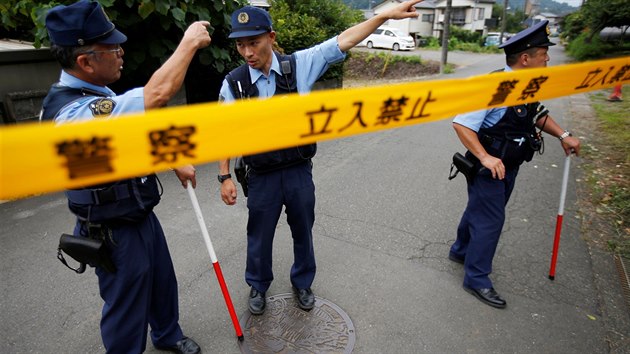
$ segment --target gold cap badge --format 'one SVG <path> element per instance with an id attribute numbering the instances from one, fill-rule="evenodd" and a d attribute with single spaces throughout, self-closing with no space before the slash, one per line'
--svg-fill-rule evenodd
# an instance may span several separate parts
<path id="1" fill-rule="evenodd" d="M 238 22 L 242 24 L 244 24 L 248 22 L 249 21 L 249 17 L 247 13 L 245 12 L 240 12 L 238 16 Z"/>

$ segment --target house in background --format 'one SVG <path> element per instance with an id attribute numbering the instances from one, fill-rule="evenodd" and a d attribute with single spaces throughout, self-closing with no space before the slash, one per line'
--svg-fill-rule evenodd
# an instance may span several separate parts
<path id="1" fill-rule="evenodd" d="M 270 7 L 269 1 L 265 0 L 250 0 L 249 2 L 251 6 L 262 8 L 268 10 Z"/>
<path id="2" fill-rule="evenodd" d="M 533 25 L 540 22 L 547 20 L 549 21 L 548 27 L 552 35 L 557 35 L 559 32 L 560 21 L 562 20 L 562 16 L 556 15 L 557 14 L 543 12 L 532 17 L 532 21 L 530 25 Z"/>
<path id="3" fill-rule="evenodd" d="M 386 25 L 392 27 L 397 28 L 411 35 L 415 38 L 426 37 L 434 37 L 441 38 L 444 27 L 444 18 L 447 0 L 426 0 L 415 5 L 420 17 L 414 19 L 392 20 L 387 21 Z M 491 19 L 492 13 L 492 7 L 496 1 L 494 0 L 452 0 L 451 24 L 474 32 L 478 32 L 482 35 L 487 34 L 486 20 Z M 402 2 L 401 0 L 386 0 L 374 6 L 372 10 L 374 14 L 378 14 Z"/>

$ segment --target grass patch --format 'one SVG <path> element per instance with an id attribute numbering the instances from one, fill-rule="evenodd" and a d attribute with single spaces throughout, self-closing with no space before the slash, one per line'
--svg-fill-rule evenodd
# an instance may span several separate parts
<path id="1" fill-rule="evenodd" d="M 356 79 L 406 79 L 435 74 L 439 72 L 439 63 L 437 62 L 422 59 L 419 55 L 396 55 L 389 51 L 385 52 L 369 52 L 355 51 L 350 53 L 349 57 L 344 64 L 344 75 L 349 78 Z"/>
<path id="2" fill-rule="evenodd" d="M 444 72 L 444 74 L 450 74 L 455 72 L 455 65 L 450 63 L 446 63 L 443 70 Z"/>
<path id="3" fill-rule="evenodd" d="M 597 115 L 598 131 L 601 132 L 593 142 L 583 146 L 582 154 L 585 159 L 584 170 L 586 174 L 588 187 L 592 196 L 592 202 L 595 206 L 597 214 L 605 219 L 615 232 L 606 242 L 611 251 L 630 259 L 630 116 L 627 112 L 630 112 L 630 88 L 623 91 L 626 100 L 619 102 L 607 102 L 610 90 L 601 91 L 589 96 L 593 107 Z"/>
<path id="4" fill-rule="evenodd" d="M 498 46 L 483 46 L 478 43 L 474 42 L 464 42 L 460 41 L 453 37 L 449 42 L 449 51 L 462 51 L 476 53 L 481 53 L 492 54 L 503 53 L 503 49 L 499 49 Z M 429 40 L 427 44 L 424 48 L 437 49 L 441 49 L 441 43 L 436 40 Z"/>

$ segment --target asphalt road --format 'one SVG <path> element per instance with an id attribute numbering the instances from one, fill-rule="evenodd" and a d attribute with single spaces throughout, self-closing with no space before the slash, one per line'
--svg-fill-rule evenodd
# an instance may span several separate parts
<path id="1" fill-rule="evenodd" d="M 318 272 L 313 288 L 316 295 L 334 302 L 349 315 L 356 329 L 355 353 L 590 353 L 629 352 L 630 322 L 616 277 L 610 256 L 589 248 L 581 231 L 576 205 L 575 178 L 579 178 L 579 158 L 574 160 L 567 196 L 564 224 L 556 277 L 553 282 L 547 278 L 560 191 L 563 158 L 558 141 L 548 136 L 545 153 L 523 167 L 508 208 L 507 220 L 494 263 L 493 283 L 509 304 L 503 311 L 486 306 L 462 290 L 463 269 L 446 258 L 466 201 L 464 177 L 447 181 L 452 153 L 463 150 L 448 120 L 438 122 L 321 143 L 313 165 L 317 199 L 314 233 Z M 2 293 L 0 297 L 0 353 L 103 353 L 99 330 L 101 302 L 93 270 L 79 276 L 66 269 L 55 257 L 59 234 L 72 231 L 73 219 L 60 192 L 0 204 L 0 257 Z M 180 322 L 186 335 L 195 339 L 207 353 L 239 353 L 234 332 L 187 194 L 171 172 L 159 175 L 166 190 L 156 211 L 166 232 L 179 282 Z M 199 180 L 197 194 L 238 315 L 246 313 L 248 288 L 244 282 L 246 205 L 242 197 L 236 206 L 228 207 L 220 201 L 216 163 L 198 166 Z M 274 255 L 275 280 L 267 295 L 291 292 L 288 273 L 292 262 L 291 236 L 285 219 L 277 227 Z M 482 74 L 503 66 L 503 55 L 450 54 L 449 61 L 459 65 L 458 71 L 443 78 Z M 545 102 L 555 118 L 570 129 L 571 109 L 585 103 L 583 96 L 573 96 Z M 551 65 L 559 65 L 565 60 L 560 46 L 553 48 Z M 147 352 L 157 352 L 149 344 Z"/>

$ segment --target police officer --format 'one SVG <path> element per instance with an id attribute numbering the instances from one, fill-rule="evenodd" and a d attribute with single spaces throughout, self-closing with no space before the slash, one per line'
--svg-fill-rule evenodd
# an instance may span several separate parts
<path id="1" fill-rule="evenodd" d="M 519 167 L 523 162 L 531 160 L 535 151 L 540 150 L 541 141 L 535 127 L 559 139 L 566 154 L 579 153 L 580 142 L 567 131 L 562 129 L 550 116 L 542 104 L 537 102 L 532 104 L 495 108 L 455 116 L 453 126 L 460 140 L 468 150 L 467 157 L 476 162 L 477 172 L 474 178 L 468 182 L 468 203 L 457 230 L 457 238 L 450 250 L 449 259 L 464 265 L 465 274 L 463 284 L 464 289 L 486 304 L 498 308 L 506 308 L 506 302 L 495 290 L 489 277 L 492 269 L 492 262 L 505 219 L 505 208 L 514 186 Z M 507 71 L 545 67 L 549 59 L 548 47 L 554 45 L 548 38 L 548 21 L 543 21 L 517 34 L 500 46 L 505 51 L 507 65 L 503 70 Z"/>
<path id="2" fill-rule="evenodd" d="M 70 209 L 77 217 L 74 235 L 78 237 L 89 237 L 102 240 L 109 251 L 115 270 L 97 266 L 95 271 L 99 281 L 100 294 L 104 302 L 101 321 L 101 337 L 108 353 L 142 353 L 146 348 L 147 324 L 151 326 L 151 341 L 156 348 L 181 353 L 201 353 L 200 347 L 193 340 L 184 336 L 179 325 L 177 282 L 171 258 L 161 226 L 152 209 L 159 201 L 160 195 L 155 174 L 84 189 L 66 191 Z M 51 9 L 46 16 L 46 25 L 52 46 L 51 51 L 62 66 L 60 81 L 54 84 L 45 99 L 41 117 L 45 120 L 53 119 L 58 123 L 105 118 L 162 107 L 180 89 L 188 66 L 197 50 L 209 45 L 211 40 L 206 28 L 210 23 L 203 21 L 193 23 L 186 31 L 183 38 L 173 54 L 152 76 L 146 86 L 131 90 L 119 96 L 106 86 L 118 80 L 121 75 L 124 51 L 120 45 L 128 38 L 115 28 L 98 2 L 83 0 L 68 6 L 61 5 Z M 190 166 L 176 171 L 184 187 L 189 179 L 195 185 L 195 169 Z"/>
<path id="3" fill-rule="evenodd" d="M 309 310 L 314 307 L 315 299 L 311 287 L 316 270 L 312 236 L 315 200 L 311 160 L 316 150 L 313 144 L 244 157 L 249 169 L 249 191 L 247 205 L 249 212 L 247 228 L 247 259 L 245 280 L 251 287 L 248 306 L 251 313 L 256 315 L 264 313 L 266 303 L 265 294 L 273 281 L 272 264 L 272 246 L 275 230 L 283 205 L 286 209 L 287 221 L 291 229 L 294 247 L 294 263 L 291 269 L 290 278 L 301 310 Z M 330 65 L 344 60 L 346 52 L 364 39 L 387 20 L 418 17 L 414 5 L 422 0 L 405 1 L 389 10 L 346 30 L 339 35 L 311 48 L 299 51 L 289 56 L 282 56 L 272 50 L 276 36 L 269 13 L 261 9 L 247 6 L 234 12 L 231 17 L 232 31 L 229 37 L 236 39 L 236 48 L 247 63 L 226 76 L 220 91 L 220 100 L 229 101 L 252 97 L 265 97 L 293 92 L 308 93 L 317 79 L 321 77 Z M 236 188 L 229 172 L 229 159 L 219 162 L 219 178 L 222 200 L 228 205 L 235 205 L 237 196 Z"/>

